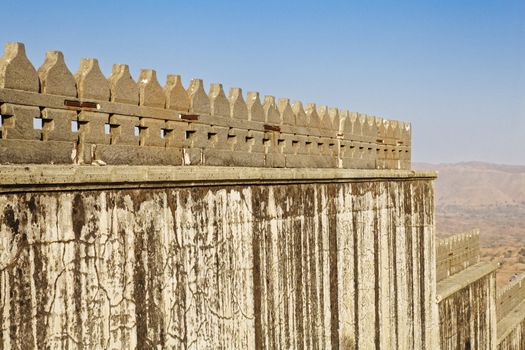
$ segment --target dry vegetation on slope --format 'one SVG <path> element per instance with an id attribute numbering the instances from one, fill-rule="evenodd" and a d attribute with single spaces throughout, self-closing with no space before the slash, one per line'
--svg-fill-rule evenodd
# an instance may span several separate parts
<path id="1" fill-rule="evenodd" d="M 480 228 L 483 259 L 499 261 L 502 265 L 498 273 L 498 286 L 504 286 L 516 272 L 525 271 L 525 166 L 511 166 L 472 162 L 467 163 L 437 165 L 420 163 L 413 164 L 415 169 L 430 169 L 437 170 L 439 174 L 436 184 L 436 225 L 438 237 L 442 237 L 473 228 Z"/>

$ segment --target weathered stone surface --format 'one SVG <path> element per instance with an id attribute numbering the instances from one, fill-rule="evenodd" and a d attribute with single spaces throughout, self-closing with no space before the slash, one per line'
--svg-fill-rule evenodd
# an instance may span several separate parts
<path id="1" fill-rule="evenodd" d="M 525 319 L 522 318 L 522 321 L 516 326 L 503 338 L 498 342 L 497 350 L 521 350 L 525 349 Z M 498 329 L 498 336 L 499 334 L 499 327 Z"/>
<path id="2" fill-rule="evenodd" d="M 231 112 L 230 111 L 230 104 L 228 100 L 225 95 L 222 84 L 211 84 L 210 89 L 209 95 L 210 101 L 210 112 L 212 116 L 221 116 L 230 117 Z"/>
<path id="3" fill-rule="evenodd" d="M 70 72 L 65 63 L 63 53 L 59 51 L 47 51 L 44 63 L 38 70 L 41 86 L 41 92 L 48 94 L 61 95 L 63 96 L 76 97 L 77 93 L 75 79 L 72 73 Z"/>
<path id="4" fill-rule="evenodd" d="M 161 108 L 165 108 L 165 97 L 164 92 L 157 79 L 156 72 L 155 70 L 147 69 L 142 69 L 139 78 L 139 97 L 140 105 Z"/>
<path id="5" fill-rule="evenodd" d="M 436 258 L 436 278 L 437 282 L 453 275 L 480 261 L 480 249 L 479 230 L 475 228 L 474 230 L 463 233 L 441 240 L 437 243 Z"/>
<path id="6" fill-rule="evenodd" d="M 263 108 L 265 115 L 265 122 L 271 124 L 279 125 L 281 122 L 281 118 L 275 102 L 275 97 L 273 96 L 265 96 L 264 101 Z"/>
<path id="7" fill-rule="evenodd" d="M 208 187 L 167 187 L 155 189 L 113 189 L 110 182 L 108 188 L 90 191 L 27 192 L 0 195 L 0 321 L 1 326 L 0 341 L 4 348 L 92 348 L 100 347 L 121 348 L 181 347 L 191 349 L 221 348 L 234 349 L 279 348 L 354 348 L 435 349 L 431 342 L 432 310 L 427 308 L 435 297 L 432 285 L 433 243 L 432 184 L 427 180 L 408 179 L 395 181 L 379 181 Z M 96 169 L 106 172 L 105 167 L 89 167 L 95 178 L 100 178 Z"/>
<path id="8" fill-rule="evenodd" d="M 295 125 L 299 127 L 306 127 L 307 125 L 307 117 L 305 112 L 301 101 L 294 101 L 292 105 L 292 109 L 295 116 Z"/>
<path id="9" fill-rule="evenodd" d="M 38 92 L 39 90 L 39 81 L 37 72 L 27 57 L 25 52 L 25 48 L 24 44 L 15 42 L 6 43 L 3 56 L 0 60 L 0 88 L 6 88 L 29 91 Z"/>
<path id="10" fill-rule="evenodd" d="M 108 79 L 111 95 L 111 101 L 114 102 L 127 103 L 135 105 L 139 105 L 139 88 L 137 84 L 133 79 L 129 71 L 129 67 L 125 64 L 114 64 L 112 68 L 112 73 Z"/>
<path id="11" fill-rule="evenodd" d="M 259 93 L 257 92 L 248 92 L 247 101 L 247 106 L 248 110 L 249 120 L 254 121 L 264 122 L 265 120 L 265 113 L 262 105 L 260 101 Z"/>
<path id="12" fill-rule="evenodd" d="M 110 100 L 110 91 L 108 82 L 101 71 L 97 59 L 91 58 L 83 58 L 80 63 L 79 70 L 74 74 L 77 87 L 77 94 L 80 99 L 94 99 L 106 101 Z"/>
<path id="13" fill-rule="evenodd" d="M 166 108 L 182 111 L 189 111 L 190 107 L 190 99 L 187 92 L 184 88 L 182 84 L 181 75 L 168 75 L 166 85 L 164 88 L 164 92 L 166 97 Z"/>
<path id="14" fill-rule="evenodd" d="M 238 88 L 231 88 L 229 93 L 229 97 L 231 112 L 231 117 L 235 119 L 244 120 L 248 120 L 248 108 L 243 98 L 242 89 Z"/>
<path id="15" fill-rule="evenodd" d="M 290 106 L 289 99 L 279 99 L 278 104 L 273 96 L 266 96 L 262 105 L 258 93 L 249 93 L 245 103 L 240 89 L 232 89 L 227 99 L 221 84 L 212 84 L 208 97 L 201 79 L 192 80 L 186 92 L 179 76 L 168 76 L 166 87 L 160 87 L 154 70 L 143 70 L 137 84 L 132 78 L 126 65 L 114 65 L 112 73 L 108 80 L 103 76 L 96 59 L 83 59 L 73 78 L 64 62 L 63 56 L 59 51 L 49 52 L 37 74 L 25 54 L 24 44 L 9 43 L 0 62 L 0 106 L 7 104 L 53 111 L 56 116 L 70 114 L 69 112 L 92 112 L 125 117 L 128 126 L 142 123 L 164 125 L 155 128 L 163 135 L 164 141 L 144 142 L 140 146 L 162 147 L 162 145 L 187 148 L 185 152 L 200 164 L 205 164 L 203 156 L 217 153 L 217 160 L 208 157 L 208 161 L 239 166 L 296 167 L 410 169 L 411 147 L 410 124 L 396 121 L 383 121 L 374 117 L 363 115 L 352 126 L 352 132 L 347 131 L 342 135 L 340 121 L 344 113 L 322 106 L 318 109 L 311 103 L 304 111 L 300 102 Z M 26 137 L 20 139 L 34 140 L 33 135 L 46 143 L 52 133 L 55 139 L 70 139 L 70 132 L 63 126 L 70 120 L 73 131 L 75 119 L 69 117 L 65 120 L 59 117 L 44 118 L 35 115 L 35 129 L 25 120 L 18 120 L 10 114 L 0 115 L 0 139 L 7 139 L 17 133 Z M 34 159 L 28 150 L 16 154 L 11 150 L 5 150 L 4 154 L 16 155 L 16 162 L 62 162 L 64 154 L 61 150 L 54 161 L 52 154 Z M 116 141 L 122 133 L 119 124 L 104 125 L 107 134 Z M 99 144 L 83 144 L 85 138 L 79 137 L 78 152 L 83 154 Z M 143 156 L 150 152 L 152 158 L 156 158 L 156 147 L 140 151 Z M 144 126 L 134 130 L 135 137 L 149 133 Z M 133 155 L 120 155 L 118 159 L 132 159 Z M 346 146 L 341 141 L 342 137 L 353 144 Z M 355 148 L 351 151 L 342 151 L 344 147 Z M 15 148 L 22 149 L 23 145 L 18 142 Z M 120 147 L 118 152 L 132 148 Z M 27 147 L 36 147 L 32 141 Z M 223 131 L 217 134 L 212 128 Z M 87 125 L 80 120 L 80 127 Z M 60 124 L 58 128 L 54 127 L 55 122 Z M 222 152 L 216 153 L 217 146 Z"/>
<path id="16" fill-rule="evenodd" d="M 280 114 L 281 121 L 283 124 L 295 126 L 295 116 L 293 111 L 290 105 L 290 103 L 289 99 L 285 98 L 280 98 L 278 102 L 278 110 Z"/>
<path id="17" fill-rule="evenodd" d="M 204 90 L 203 81 L 200 79 L 191 79 L 190 85 L 188 89 L 188 93 L 190 98 L 190 111 L 196 113 L 203 113 L 210 114 L 210 102 L 208 96 Z"/>
<path id="18" fill-rule="evenodd" d="M 495 349 L 497 337 L 496 330 L 496 307 L 495 303 L 496 283 L 494 268 L 491 272 L 476 280 L 469 283 L 463 288 L 452 294 L 439 302 L 439 333 L 441 350 L 468 349 L 490 350 Z M 466 270 L 460 273 L 465 275 L 469 272 Z M 438 283 L 438 295 L 441 288 Z"/>
<path id="19" fill-rule="evenodd" d="M 306 106 L 306 111 L 308 126 L 311 128 L 319 128 L 321 123 L 319 115 L 317 111 L 316 105 L 313 103 L 308 103 Z"/>

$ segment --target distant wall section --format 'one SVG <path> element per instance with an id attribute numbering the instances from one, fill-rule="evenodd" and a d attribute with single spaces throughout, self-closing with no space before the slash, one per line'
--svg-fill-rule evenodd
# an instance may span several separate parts
<path id="1" fill-rule="evenodd" d="M 479 230 L 477 229 L 451 236 L 442 240 L 438 240 L 437 245 L 436 259 L 437 271 L 436 270 L 437 281 L 440 281 L 457 273 L 480 261 L 480 247 Z"/>
<path id="2" fill-rule="evenodd" d="M 525 349 L 525 273 L 512 282 L 498 294 L 497 304 L 498 326 L 498 350 L 520 350 Z"/>
<path id="3" fill-rule="evenodd" d="M 440 325 L 439 330 L 441 350 L 454 350 L 458 349 L 475 350 L 494 350 L 496 346 L 496 326 L 497 322 L 496 311 L 496 264 L 487 262 L 480 262 L 479 235 L 479 230 L 468 231 L 437 242 L 437 295 Z"/>

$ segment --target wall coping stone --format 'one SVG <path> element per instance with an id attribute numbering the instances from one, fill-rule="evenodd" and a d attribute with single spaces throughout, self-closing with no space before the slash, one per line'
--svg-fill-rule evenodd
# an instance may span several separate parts
<path id="1" fill-rule="evenodd" d="M 477 281 L 486 276 L 496 271 L 499 267 L 499 263 L 493 262 L 479 262 L 454 275 L 451 276 L 437 283 L 436 289 L 437 301 L 439 303 L 453 294 Z"/>
<path id="2" fill-rule="evenodd" d="M 98 188 L 109 187 L 113 188 L 162 187 L 171 184 L 178 186 L 208 186 L 230 184 L 234 185 L 245 184 L 291 183 L 342 182 L 349 182 L 379 180 L 432 179 L 437 178 L 437 173 L 433 171 L 358 169 L 275 168 L 232 167 L 210 166 L 134 166 L 118 165 L 104 166 L 82 165 L 39 165 L 0 165 L 0 193 L 27 191 L 41 191 L 52 190 L 54 186 L 59 191 L 80 187 L 85 188 Z"/>

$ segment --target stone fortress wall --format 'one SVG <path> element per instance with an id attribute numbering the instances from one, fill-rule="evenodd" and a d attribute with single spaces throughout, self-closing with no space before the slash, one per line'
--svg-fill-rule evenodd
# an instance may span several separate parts
<path id="1" fill-rule="evenodd" d="M 436 242 L 436 260 L 437 296 L 439 315 L 441 350 L 454 349 L 481 349 L 520 350 L 525 349 L 525 275 L 518 277 L 501 291 L 496 290 L 496 278 L 497 263 L 480 261 L 479 229 L 475 229 L 470 231 L 458 234 Z"/>
<path id="2" fill-rule="evenodd" d="M 498 350 L 508 350 L 525 349 L 525 274 L 522 274 L 518 277 L 502 290 L 498 293 L 497 300 L 498 336 Z"/>
<path id="3" fill-rule="evenodd" d="M 471 349 L 495 349 L 496 343 L 496 274 L 497 264 L 489 262 L 480 262 L 479 230 L 477 229 L 455 235 L 436 242 L 437 296 L 439 315 L 440 350 Z"/>
<path id="4" fill-rule="evenodd" d="M 507 315 L 521 302 L 525 301 L 525 274 L 522 274 L 511 282 L 502 290 L 498 294 L 498 320 L 500 320 Z"/>
<path id="5" fill-rule="evenodd" d="M 8 44 L 0 65 L 0 346 L 4 348 L 81 348 L 290 349 L 435 349 L 436 340 L 433 191 L 434 172 L 410 171 L 410 125 L 335 109 L 267 97 L 261 102 L 256 92 L 243 96 L 241 89 L 232 89 L 227 98 L 220 84 L 213 84 L 207 93 L 201 80 L 193 80 L 186 91 L 177 75 L 168 77 L 166 87 L 160 87 L 154 71 L 144 70 L 135 84 L 126 65 L 116 65 L 107 80 L 100 71 L 96 60 L 83 60 L 76 75 L 68 71 L 61 53 L 52 51 L 37 71 L 26 57 L 23 44 Z"/>
<path id="6" fill-rule="evenodd" d="M 478 229 L 434 242 L 434 172 L 410 171 L 411 124 L 328 107 L 274 98 L 232 88 L 227 97 L 220 84 L 212 84 L 207 93 L 201 80 L 192 80 L 188 89 L 183 88 L 180 76 L 170 75 L 162 88 L 153 70 L 143 70 L 135 83 L 126 65 L 114 65 L 109 79 L 103 76 L 96 59 L 83 59 L 75 75 L 69 71 L 60 52 L 48 52 L 44 63 L 37 71 L 26 56 L 23 43 L 9 43 L 0 62 L 0 348 L 132 348 L 169 347 L 193 349 L 279 348 L 410 349 L 525 349 L 525 308 L 522 278 L 496 296 L 495 263 L 480 262 Z"/>
<path id="7" fill-rule="evenodd" d="M 470 231 L 451 236 L 442 240 L 439 240 L 436 245 L 436 264 L 437 268 L 436 273 L 436 277 L 438 282 L 465 269 L 470 266 L 479 262 L 480 258 L 479 250 L 480 250 L 479 230 L 475 229 Z"/>
<path id="8" fill-rule="evenodd" d="M 313 104 L 304 105 L 298 101 L 292 103 L 286 98 L 277 99 L 266 95 L 262 101 L 257 92 L 250 92 L 245 96 L 240 88 L 232 88 L 227 97 L 221 84 L 212 84 L 207 93 L 202 80 L 194 79 L 186 90 L 183 86 L 179 75 L 168 75 L 164 88 L 158 83 L 155 70 L 142 70 L 137 83 L 131 76 L 127 65 L 117 63 L 108 79 L 103 75 L 96 59 L 82 59 L 79 69 L 74 75 L 67 69 L 62 52 L 52 51 L 47 53 L 44 63 L 36 70 L 26 56 L 24 45 L 20 43 L 8 43 L 0 63 L 0 94 L 1 114 L 0 141 L 3 145 L 0 155 L 0 163 L 51 163 L 153 165 L 227 165 L 261 167 L 315 168 L 410 169 L 411 130 L 410 124 Z"/>

